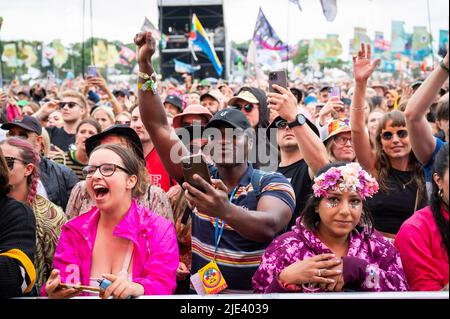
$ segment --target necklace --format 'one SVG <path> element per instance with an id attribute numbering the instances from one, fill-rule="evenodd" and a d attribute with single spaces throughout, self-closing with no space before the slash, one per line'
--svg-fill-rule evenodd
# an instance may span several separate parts
<path id="1" fill-rule="evenodd" d="M 405 191 L 406 187 L 407 186 L 413 182 L 414 182 L 414 176 L 412 177 L 411 178 L 408 182 L 404 183 L 395 175 L 394 174 L 392 175 L 396 180 L 397 181 L 398 181 Z"/>

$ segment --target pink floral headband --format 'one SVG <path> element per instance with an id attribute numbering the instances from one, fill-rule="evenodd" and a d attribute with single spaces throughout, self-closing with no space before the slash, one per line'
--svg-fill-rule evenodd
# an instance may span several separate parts
<path id="1" fill-rule="evenodd" d="M 328 192 L 337 190 L 342 191 L 346 190 L 350 192 L 355 192 L 359 194 L 362 199 L 366 199 L 366 197 L 371 197 L 378 191 L 379 186 L 375 178 L 365 171 L 361 167 L 358 163 L 351 163 L 344 166 L 337 167 L 333 167 L 314 179 L 313 192 L 315 197 L 327 197 Z"/>

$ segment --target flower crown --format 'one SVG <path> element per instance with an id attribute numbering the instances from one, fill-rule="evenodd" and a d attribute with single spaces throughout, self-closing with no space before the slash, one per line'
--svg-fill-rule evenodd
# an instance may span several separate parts
<path id="1" fill-rule="evenodd" d="M 358 163 L 351 163 L 344 166 L 337 167 L 333 167 L 314 179 L 313 192 L 315 197 L 326 197 L 328 192 L 338 190 L 342 191 L 346 190 L 350 192 L 355 192 L 359 194 L 362 199 L 373 196 L 378 191 L 379 186 L 375 178 L 365 171 L 361 167 Z"/>

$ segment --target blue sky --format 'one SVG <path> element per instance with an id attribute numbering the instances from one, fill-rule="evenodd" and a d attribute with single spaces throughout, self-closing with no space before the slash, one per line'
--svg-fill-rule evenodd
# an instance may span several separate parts
<path id="1" fill-rule="evenodd" d="M 282 40 L 294 43 L 303 38 L 324 38 L 327 33 L 339 34 L 344 48 L 348 48 L 348 41 L 353 35 L 353 26 L 367 27 L 369 35 L 373 37 L 375 31 L 385 31 L 385 37 L 390 38 L 391 20 L 401 20 L 406 22 L 405 27 L 407 32 L 412 32 L 413 26 L 428 26 L 427 0 L 338 0 L 338 13 L 335 22 L 327 22 L 321 11 L 320 0 L 300 0 L 303 10 L 302 12 L 287 0 L 225 0 L 224 8 L 226 25 L 229 39 L 239 42 L 251 39 L 259 7 L 260 5 Z M 82 38 L 82 0 L 0 0 L 0 14 L 5 20 L 0 35 L 1 40 L 25 39 L 49 42 L 54 39 L 60 39 L 65 43 L 79 42 Z M 157 0 L 93 0 L 94 28 L 94 36 L 104 37 L 110 40 L 119 40 L 130 43 L 147 15 L 155 25 L 158 20 Z M 437 40 L 439 29 L 448 29 L 449 12 L 449 2 L 445 0 L 429 0 L 433 35 Z M 86 37 L 90 36 L 90 26 L 86 23 Z M 85 0 L 88 8 L 89 1 Z"/>

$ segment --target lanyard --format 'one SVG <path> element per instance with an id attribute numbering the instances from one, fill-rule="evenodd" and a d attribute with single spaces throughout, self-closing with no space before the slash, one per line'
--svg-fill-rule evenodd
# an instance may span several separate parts
<path id="1" fill-rule="evenodd" d="M 225 224 L 225 221 L 222 220 L 222 225 L 221 223 L 220 230 L 219 229 L 219 223 L 221 220 L 218 218 L 216 218 L 215 221 L 215 241 L 214 260 L 215 260 L 218 249 L 219 244 L 222 237 L 223 232 Z M 232 201 L 238 188 L 237 186 L 232 192 L 232 193 L 230 197 L 229 202 L 232 203 Z"/>

